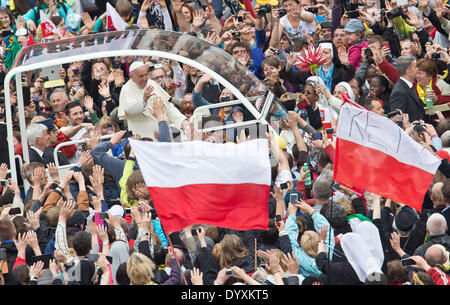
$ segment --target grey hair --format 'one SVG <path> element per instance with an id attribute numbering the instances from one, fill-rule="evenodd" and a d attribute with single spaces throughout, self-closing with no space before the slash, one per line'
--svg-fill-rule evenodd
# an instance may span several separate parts
<path id="1" fill-rule="evenodd" d="M 397 69 L 400 76 L 404 76 L 406 73 L 407 69 L 411 67 L 412 62 L 416 61 L 415 57 L 411 56 L 401 56 L 398 58 L 397 65 Z"/>
<path id="2" fill-rule="evenodd" d="M 313 190 L 315 199 L 322 201 L 328 200 L 331 197 L 332 193 L 331 184 L 328 180 L 324 178 L 320 178 L 315 181 L 313 185 Z"/>
<path id="3" fill-rule="evenodd" d="M 448 130 L 444 132 L 441 136 L 442 143 L 444 147 L 449 147 L 450 145 L 450 130 Z"/>
<path id="4" fill-rule="evenodd" d="M 444 216 L 442 214 L 438 213 L 433 213 L 428 219 L 426 225 L 430 235 L 432 236 L 436 236 L 440 235 L 445 234 L 447 226 L 446 220 Z"/>
<path id="5" fill-rule="evenodd" d="M 432 187 L 432 194 L 434 199 L 438 201 L 443 201 L 444 199 L 442 191 L 443 183 L 444 182 L 436 182 Z"/>
<path id="6" fill-rule="evenodd" d="M 43 132 L 48 129 L 45 125 L 38 123 L 33 123 L 32 125 L 31 123 L 27 129 L 27 137 L 29 145 L 34 146 L 36 145 L 36 139 L 37 137 L 41 137 L 43 136 Z"/>
<path id="7" fill-rule="evenodd" d="M 337 202 L 332 202 L 331 205 L 329 203 L 325 213 L 324 217 L 328 220 L 332 227 L 339 227 L 345 225 L 347 222 L 347 213 L 344 206 L 341 204 Z"/>
<path id="8" fill-rule="evenodd" d="M 56 88 L 56 90 L 55 88 L 51 94 L 50 98 L 50 100 L 52 95 L 53 97 L 53 94 L 61 92 L 63 95 L 64 100 L 67 101 L 69 100 L 69 98 L 65 89 L 61 88 Z"/>
<path id="9" fill-rule="evenodd" d="M 322 179 L 322 178 L 327 180 L 331 184 L 333 181 L 333 171 L 330 169 L 324 169 L 321 173 L 318 179 Z"/>

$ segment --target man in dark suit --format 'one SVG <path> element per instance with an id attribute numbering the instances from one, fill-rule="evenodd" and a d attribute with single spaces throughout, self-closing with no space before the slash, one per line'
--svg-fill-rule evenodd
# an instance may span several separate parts
<path id="1" fill-rule="evenodd" d="M 393 88 L 390 96 L 391 108 L 392 110 L 399 109 L 404 113 L 408 114 L 410 122 L 421 120 L 427 121 L 427 117 L 425 114 L 424 108 L 425 104 L 419 98 L 413 86 L 417 71 L 415 58 L 411 56 L 400 56 L 398 60 L 397 68 L 400 78 Z"/>
<path id="2" fill-rule="evenodd" d="M 55 163 L 55 158 L 54 160 L 53 153 L 54 149 L 51 145 L 51 130 L 53 130 L 54 125 L 50 118 L 51 127 L 48 129 L 47 119 L 43 124 L 43 121 L 34 123 L 27 127 L 27 136 L 29 147 L 30 162 L 38 162 L 46 165 L 50 163 Z M 64 165 L 69 164 L 66 158 L 62 152 L 58 152 L 58 157 L 59 165 Z"/>
<path id="3" fill-rule="evenodd" d="M 52 142 L 52 136 L 56 140 L 55 132 L 54 131 L 58 129 L 53 123 L 51 119 L 45 119 L 47 120 L 39 121 L 30 125 L 27 129 L 27 136 L 30 146 L 29 150 L 30 162 L 38 162 L 42 163 L 46 165 L 50 163 L 55 163 L 54 158 L 54 150 L 51 144 Z M 68 160 L 60 150 L 57 155 L 58 157 L 59 165 L 65 165 L 69 164 Z"/>

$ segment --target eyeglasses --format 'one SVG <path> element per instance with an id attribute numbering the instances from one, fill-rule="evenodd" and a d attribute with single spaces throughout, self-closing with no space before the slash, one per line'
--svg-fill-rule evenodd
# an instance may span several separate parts
<path id="1" fill-rule="evenodd" d="M 244 53 L 248 52 L 244 49 L 242 50 L 235 50 L 233 51 L 233 55 L 242 54 L 240 53 Z"/>
<path id="2" fill-rule="evenodd" d="M 345 34 L 334 34 L 334 37 L 344 37 L 347 35 Z"/>
<path id="3" fill-rule="evenodd" d="M 309 95 L 314 93 L 314 92 L 306 90 L 304 90 L 304 94 L 305 94 Z"/>

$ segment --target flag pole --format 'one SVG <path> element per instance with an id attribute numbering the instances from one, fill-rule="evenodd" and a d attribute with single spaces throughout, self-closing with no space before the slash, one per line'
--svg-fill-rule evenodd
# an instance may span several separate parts
<path id="1" fill-rule="evenodd" d="M 255 248 L 254 257 L 254 269 L 256 273 L 257 267 L 257 254 L 256 256 L 257 248 L 257 240 L 255 237 L 254 242 L 254 250 Z"/>

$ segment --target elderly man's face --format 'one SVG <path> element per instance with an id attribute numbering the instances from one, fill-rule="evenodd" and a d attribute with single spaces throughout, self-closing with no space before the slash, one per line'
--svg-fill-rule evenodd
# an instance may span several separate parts
<path id="1" fill-rule="evenodd" d="M 147 67 L 145 66 L 143 66 L 136 69 L 132 72 L 131 73 L 130 77 L 135 84 L 141 89 L 143 89 L 146 87 L 148 80 L 147 71 Z"/>
<path id="2" fill-rule="evenodd" d="M 57 112 L 63 112 L 67 103 L 68 102 L 64 100 L 64 94 L 61 92 L 56 92 L 51 95 L 51 106 L 52 106 L 54 111 Z"/>

